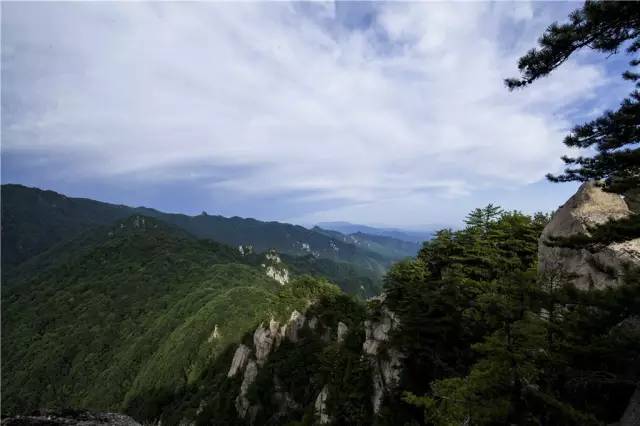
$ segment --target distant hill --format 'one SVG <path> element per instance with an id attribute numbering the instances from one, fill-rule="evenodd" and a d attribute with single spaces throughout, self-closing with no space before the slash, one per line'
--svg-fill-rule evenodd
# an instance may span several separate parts
<path id="1" fill-rule="evenodd" d="M 359 247 L 376 253 L 386 258 L 390 258 L 394 260 L 400 260 L 409 257 L 415 257 L 423 244 L 387 236 L 377 235 L 358 232 L 350 234 L 346 234 L 333 230 L 327 230 L 317 226 L 311 229 L 313 230 L 349 244 L 353 244 Z"/>
<path id="2" fill-rule="evenodd" d="M 380 227 L 375 227 L 350 223 L 348 222 L 337 221 L 335 222 L 320 222 L 316 226 L 323 229 L 335 231 L 348 235 L 359 233 L 378 236 L 384 236 L 408 242 L 423 244 L 423 242 L 431 239 L 437 230 L 447 227 L 440 225 L 434 225 L 425 229 L 419 230 L 415 230 Z"/>
<path id="3" fill-rule="evenodd" d="M 146 215 L 177 226 L 198 238 L 207 238 L 236 247 L 243 246 L 243 251 L 264 252 L 273 248 L 279 253 L 296 256 L 309 255 L 338 262 L 347 262 L 357 269 L 359 274 L 370 277 L 378 281 L 397 256 L 380 250 L 368 249 L 366 245 L 360 245 L 300 226 L 277 222 L 267 222 L 237 217 L 228 218 L 221 216 L 203 214 L 196 216 L 166 213 L 148 208 L 110 204 L 88 199 L 68 197 L 59 193 L 13 184 L 2 185 L 2 256 L 3 276 L 9 276 L 19 264 L 63 241 L 68 240 L 93 227 L 109 224 L 134 214 Z"/>
<path id="4" fill-rule="evenodd" d="M 53 260 L 40 262 L 36 271 L 24 277 L 21 284 L 3 288 L 2 307 L 2 389 L 3 413 L 27 412 L 40 407 L 93 407 L 120 410 L 131 400 L 156 397 L 159 390 L 180 388 L 199 377 L 212 360 L 226 349 L 230 343 L 239 341 L 247 330 L 270 317 L 284 321 L 294 309 L 303 310 L 311 300 L 319 294 L 338 293 L 339 289 L 323 280 L 292 276 L 286 286 L 271 278 L 265 263 L 281 261 L 262 255 L 243 255 L 236 249 L 208 240 L 198 240 L 180 229 L 153 218 L 136 215 L 107 226 L 101 226 L 82 233 L 71 242 L 41 253 L 39 257 L 53 256 Z"/>

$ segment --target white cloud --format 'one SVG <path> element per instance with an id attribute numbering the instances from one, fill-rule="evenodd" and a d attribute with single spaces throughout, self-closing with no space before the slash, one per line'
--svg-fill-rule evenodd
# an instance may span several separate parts
<path id="1" fill-rule="evenodd" d="M 68 158 L 67 172 L 75 178 L 135 176 L 139 179 L 190 179 L 189 166 L 217 168 L 246 167 L 246 173 L 214 178 L 206 187 L 250 196 L 299 194 L 300 200 L 339 199 L 352 206 L 412 204 L 422 197 L 459 197 L 478 189 L 525 185 L 539 180 L 547 171 L 558 169 L 564 148 L 560 142 L 569 124 L 562 110 L 592 95 L 605 79 L 601 67 L 572 61 L 551 77 L 522 92 L 508 93 L 501 80 L 516 74 L 515 63 L 552 19 L 563 18 L 527 3 L 482 3 L 401 3 L 375 4 L 375 21 L 368 27 L 353 28 L 339 21 L 331 3 L 304 7 L 283 3 L 180 3 L 2 4 L 3 150 L 7 152 L 44 152 Z"/>

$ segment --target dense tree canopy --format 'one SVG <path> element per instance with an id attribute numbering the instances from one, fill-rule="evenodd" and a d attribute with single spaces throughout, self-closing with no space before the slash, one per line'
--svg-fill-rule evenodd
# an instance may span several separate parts
<path id="1" fill-rule="evenodd" d="M 422 409 L 421 418 L 409 409 L 396 411 L 415 421 L 419 419 L 434 425 L 469 424 L 545 424 L 582 425 L 608 423 L 618 421 L 640 376 L 637 316 L 640 312 L 640 282 L 636 273 L 629 272 L 626 284 L 619 288 L 584 293 L 571 287 L 568 278 L 562 275 L 539 275 L 536 270 L 537 239 L 548 218 L 544 215 L 527 216 L 517 212 L 504 212 L 492 205 L 473 211 L 467 218 L 467 226 L 459 231 L 442 230 L 433 241 L 427 242 L 416 260 L 399 264 L 388 274 L 386 288 L 390 308 L 400 315 L 401 325 L 394 342 L 407 354 L 404 380 L 405 402 Z"/>

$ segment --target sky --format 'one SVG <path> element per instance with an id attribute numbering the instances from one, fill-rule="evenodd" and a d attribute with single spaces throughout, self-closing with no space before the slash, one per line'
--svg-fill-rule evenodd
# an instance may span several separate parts
<path id="1" fill-rule="evenodd" d="M 618 104 L 631 87 L 619 77 L 628 58 L 581 51 L 550 76 L 523 90 L 508 92 L 502 79 L 517 76 L 517 59 L 530 49 L 551 21 L 561 21 L 581 3 L 503 2 L 416 3 L 318 2 L 161 3 L 123 2 L 55 3 L 1 2 L 2 180 L 99 200 L 189 214 L 208 213 L 306 224 L 339 220 L 365 224 L 415 228 L 431 224 L 458 225 L 471 209 L 492 203 L 526 212 L 555 210 L 576 190 L 577 184 L 551 184 L 543 176 L 562 169 L 561 155 L 570 153 L 561 140 L 573 125 L 589 120 Z"/>

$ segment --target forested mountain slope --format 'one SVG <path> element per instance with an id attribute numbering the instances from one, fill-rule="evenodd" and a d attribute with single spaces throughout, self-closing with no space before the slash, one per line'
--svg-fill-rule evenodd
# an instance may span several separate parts
<path id="1" fill-rule="evenodd" d="M 198 238 L 207 238 L 236 247 L 242 245 L 245 252 L 262 252 L 273 249 L 282 254 L 309 256 L 349 263 L 359 276 L 379 283 L 382 275 L 397 258 L 396 254 L 377 250 L 373 250 L 299 226 L 276 222 L 262 222 L 254 219 L 228 218 L 203 214 L 193 217 L 185 215 L 164 213 L 153 209 L 115 205 L 86 199 L 72 198 L 50 191 L 10 184 L 1 186 L 3 223 L 2 256 L 3 276 L 9 276 L 17 265 L 50 248 L 59 243 L 69 240 L 90 228 L 101 225 L 107 225 L 133 214 L 140 214 L 156 218 L 179 227 Z"/>
<path id="2" fill-rule="evenodd" d="M 130 400 L 150 397 L 165 389 L 178 389 L 192 382 L 231 343 L 239 340 L 245 331 L 268 317 L 285 318 L 294 309 L 304 309 L 315 290 L 296 292 L 298 278 L 293 277 L 286 287 L 267 276 L 265 268 L 242 256 L 236 249 L 210 241 L 199 241 L 182 231 L 152 218 L 137 215 L 108 227 L 101 227 L 71 247 L 75 251 L 18 286 L 3 289 L 2 306 L 2 366 L 3 408 L 4 412 L 23 411 L 43 407 L 78 407 L 120 410 Z M 320 291 L 339 292 L 337 287 L 306 277 Z"/>
<path id="3" fill-rule="evenodd" d="M 324 293 L 305 310 L 293 313 L 288 319 L 267 320 L 251 328 L 187 386 L 174 393 L 145 394 L 147 399 L 129 400 L 126 412 L 140 420 L 162 420 L 162 424 L 194 423 L 199 424 L 431 424 L 436 425 L 471 424 L 528 424 L 597 425 L 617 422 L 630 404 L 640 376 L 639 354 L 640 281 L 638 272 L 630 271 L 619 287 L 588 291 L 575 289 L 569 277 L 536 274 L 538 238 L 549 218 L 542 215 L 531 217 L 490 206 L 470 213 L 465 229 L 454 232 L 443 230 L 415 258 L 396 264 L 387 276 L 384 295 L 364 303 L 334 292 Z"/>
<path id="4" fill-rule="evenodd" d="M 620 286 L 588 292 L 574 288 L 569 277 L 536 274 L 539 236 L 549 217 L 531 217 L 490 206 L 470 213 L 463 231 L 442 230 L 416 257 L 396 264 L 386 277 L 384 296 L 364 302 L 348 296 L 321 279 L 299 276 L 306 263 L 287 265 L 288 256 L 243 254 L 234 248 L 196 239 L 179 228 L 139 215 L 80 236 L 59 259 L 3 294 L 3 411 L 10 413 L 42 407 L 68 407 L 123 411 L 142 422 L 213 424 L 438 424 L 555 424 L 578 425 L 612 423 L 620 419 L 640 380 L 638 318 L 640 314 L 640 283 L 638 272 L 629 270 Z M 284 285 L 268 277 L 268 266 L 289 267 L 292 274 Z"/>

